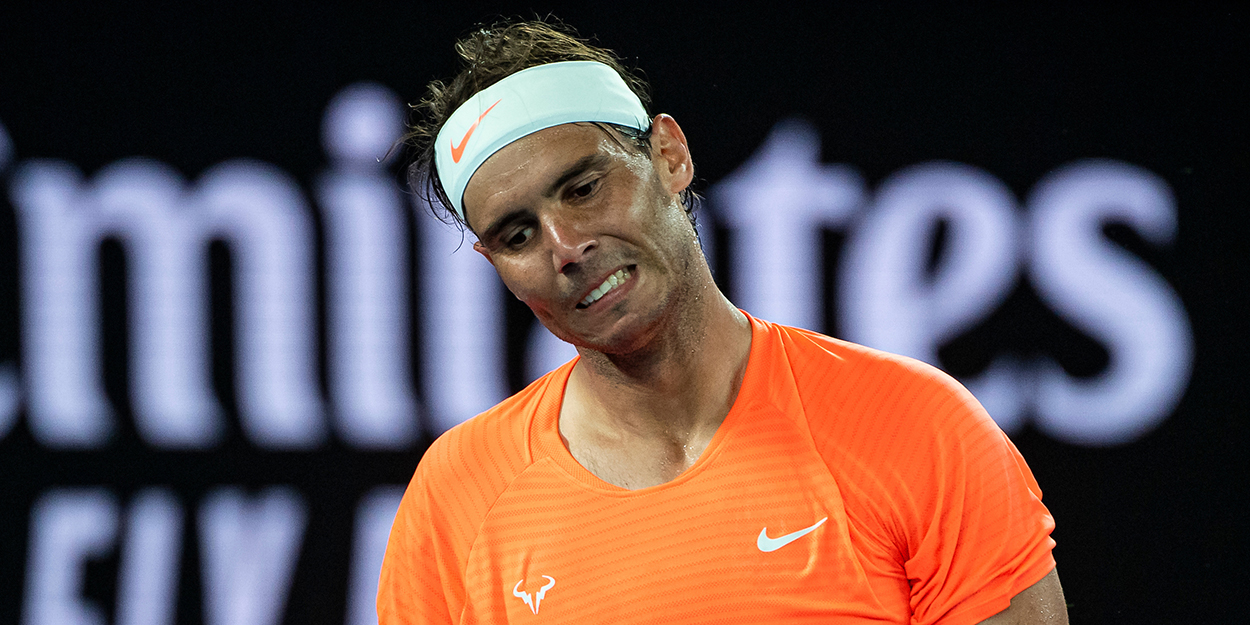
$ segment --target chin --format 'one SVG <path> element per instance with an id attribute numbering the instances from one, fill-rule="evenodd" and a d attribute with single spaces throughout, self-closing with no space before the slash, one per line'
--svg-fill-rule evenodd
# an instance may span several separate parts
<path id="1" fill-rule="evenodd" d="M 613 337 L 596 340 L 590 340 L 572 343 L 577 347 L 592 350 L 607 355 L 626 355 L 637 351 L 647 342 L 632 336 L 631 339 L 618 339 Z"/>
<path id="2" fill-rule="evenodd" d="M 577 334 L 563 339 L 577 347 L 588 349 L 608 355 L 625 355 L 637 353 L 651 343 L 658 330 L 657 319 L 632 319 L 618 321 L 608 332 Z"/>
<path id="3" fill-rule="evenodd" d="M 555 336 L 579 349 L 586 349 L 607 354 L 627 353 L 641 342 L 635 337 L 625 337 L 613 335 L 588 334 L 572 332 L 562 329 L 559 331 L 551 331 Z"/>

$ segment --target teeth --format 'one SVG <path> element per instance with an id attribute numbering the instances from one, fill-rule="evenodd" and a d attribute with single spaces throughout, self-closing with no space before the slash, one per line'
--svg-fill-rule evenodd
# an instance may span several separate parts
<path id="1" fill-rule="evenodd" d="M 612 275 L 607 278 L 603 283 L 596 288 L 584 299 L 580 302 L 584 306 L 588 306 L 596 301 L 613 289 L 624 282 L 629 279 L 630 275 L 626 269 L 622 268 Z"/>

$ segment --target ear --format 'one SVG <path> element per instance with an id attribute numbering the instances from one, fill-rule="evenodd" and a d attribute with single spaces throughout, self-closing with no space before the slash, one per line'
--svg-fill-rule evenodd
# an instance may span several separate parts
<path id="1" fill-rule="evenodd" d="M 678 193 L 686 189 L 693 181 L 693 165 L 685 135 L 673 117 L 666 114 L 659 114 L 653 119 L 651 137 L 652 159 L 660 175 L 663 186 L 671 193 Z"/>
<path id="2" fill-rule="evenodd" d="M 475 241 L 473 244 L 473 249 L 484 257 L 493 265 L 494 265 L 490 252 L 480 241 Z"/>

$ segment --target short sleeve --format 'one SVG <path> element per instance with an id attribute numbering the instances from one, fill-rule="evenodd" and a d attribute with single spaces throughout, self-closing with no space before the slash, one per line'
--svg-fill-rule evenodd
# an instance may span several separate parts
<path id="1" fill-rule="evenodd" d="M 967 390 L 944 374 L 934 371 L 937 390 L 912 406 L 934 417 L 917 421 L 916 447 L 928 453 L 917 453 L 908 472 L 910 478 L 905 569 L 911 588 L 912 623 L 954 625 L 977 623 L 1007 608 L 1013 596 L 1044 577 L 1055 565 L 1052 553 L 1054 520 L 1041 501 L 1041 489 L 1017 449 Z"/>
<path id="2" fill-rule="evenodd" d="M 418 469 L 401 502 L 390 534 L 379 581 L 377 600 L 378 624 L 383 625 L 447 624 L 453 623 L 449 598 L 455 601 L 456 589 L 454 585 L 458 577 L 449 566 L 454 559 L 447 549 L 440 546 L 447 543 L 433 523 L 435 504 L 426 486 L 422 471 Z"/>

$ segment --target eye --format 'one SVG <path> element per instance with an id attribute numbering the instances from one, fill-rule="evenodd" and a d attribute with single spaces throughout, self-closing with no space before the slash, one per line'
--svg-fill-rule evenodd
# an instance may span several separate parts
<path id="1" fill-rule="evenodd" d="M 589 197 L 594 194 L 598 187 L 600 181 L 596 178 L 571 188 L 569 192 L 570 197 L 578 199 Z"/>
<path id="2" fill-rule="evenodd" d="M 507 237 L 506 244 L 511 247 L 519 247 L 525 244 L 533 235 L 534 231 L 534 227 L 525 227 L 519 229 Z"/>

